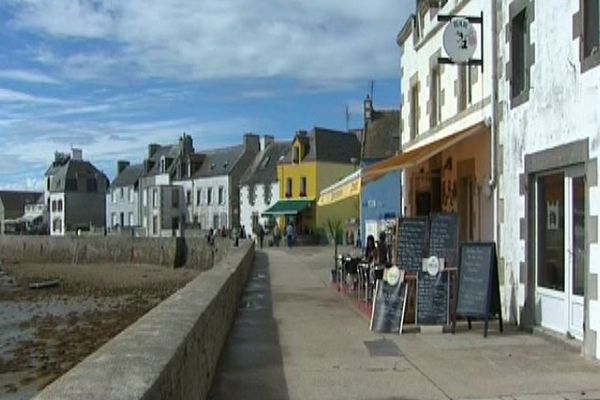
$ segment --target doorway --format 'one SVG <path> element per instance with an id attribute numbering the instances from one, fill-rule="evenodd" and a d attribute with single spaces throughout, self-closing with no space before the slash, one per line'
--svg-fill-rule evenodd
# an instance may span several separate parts
<path id="1" fill-rule="evenodd" d="M 536 187 L 535 194 L 536 292 L 536 323 L 544 327 L 560 333 L 568 334 L 580 340 L 583 340 L 584 310 L 584 267 L 586 262 L 585 243 L 585 206 L 586 200 L 584 169 L 582 165 L 538 175 L 535 180 Z"/>

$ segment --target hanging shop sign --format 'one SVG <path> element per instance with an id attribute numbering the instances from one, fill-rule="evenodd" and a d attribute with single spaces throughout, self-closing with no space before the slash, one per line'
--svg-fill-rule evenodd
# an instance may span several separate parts
<path id="1" fill-rule="evenodd" d="M 483 12 L 479 17 L 471 16 L 449 15 L 438 15 L 438 21 L 448 22 L 443 33 L 443 46 L 447 56 L 438 58 L 438 62 L 444 64 L 452 64 L 475 65 L 480 66 L 483 71 L 483 59 L 484 53 L 483 46 L 483 42 L 479 43 L 477 31 L 474 25 L 480 25 L 480 31 L 483 32 Z M 478 43 L 480 50 L 480 59 L 473 58 L 478 47 Z"/>

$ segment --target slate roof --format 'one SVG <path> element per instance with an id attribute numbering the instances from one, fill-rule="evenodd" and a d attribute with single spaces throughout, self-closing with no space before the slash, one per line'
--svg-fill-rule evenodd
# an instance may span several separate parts
<path id="1" fill-rule="evenodd" d="M 172 159 L 174 161 L 177 157 L 179 153 L 179 149 L 178 145 L 167 145 L 165 146 L 159 146 L 155 152 L 149 159 L 149 161 L 153 162 L 153 166 L 148 172 L 143 174 L 143 176 L 152 176 L 156 175 L 161 174 L 160 167 L 160 161 L 163 156 L 168 159 Z M 168 172 L 174 167 L 175 163 L 171 163 L 167 171 Z"/>
<path id="2" fill-rule="evenodd" d="M 362 159 L 382 159 L 394 156 L 399 148 L 399 132 L 400 110 L 388 110 L 386 111 L 373 111 L 371 122 L 367 123 L 365 128 L 365 132 L 363 136 Z"/>
<path id="3" fill-rule="evenodd" d="M 193 174 L 193 178 L 198 178 L 205 177 L 226 175 L 230 174 L 237 163 L 244 153 L 245 148 L 244 145 L 236 145 L 238 146 L 227 147 L 208 151 L 203 153 L 205 157 L 201 167 Z"/>
<path id="4" fill-rule="evenodd" d="M 306 137 L 297 135 L 295 139 L 299 139 L 305 143 L 305 155 L 302 161 L 332 162 L 332 163 L 351 164 L 351 158 L 359 159 L 361 151 L 360 143 L 355 133 L 338 131 L 319 127 L 315 127 Z M 288 164 L 292 162 L 292 151 L 289 151 L 285 159 L 280 163 Z"/>
<path id="5" fill-rule="evenodd" d="M 81 180 L 93 177 L 96 178 L 99 184 L 101 179 L 103 179 L 108 183 L 108 179 L 105 174 L 88 161 L 70 159 L 63 164 L 53 163 L 46 173 L 47 176 L 53 176 L 49 190 L 51 192 L 58 192 L 71 191 L 66 189 L 66 185 L 67 179 L 77 179 L 79 191 L 85 191 L 85 186 Z M 99 190 L 102 185 L 98 185 Z"/>
<path id="6" fill-rule="evenodd" d="M 291 147 L 291 142 L 274 142 L 270 144 L 262 151 L 257 154 L 252 164 L 241 179 L 240 185 L 262 184 L 273 183 L 277 181 L 277 165 L 282 156 L 283 158 L 290 153 Z"/>
<path id="7" fill-rule="evenodd" d="M 15 219 L 21 217 L 25 212 L 25 205 L 30 204 L 38 204 L 41 196 L 43 202 L 43 193 L 39 192 L 19 191 L 0 191 L 0 200 L 4 208 L 4 219 Z"/>
<path id="8" fill-rule="evenodd" d="M 116 176 L 111 185 L 111 188 L 120 187 L 135 186 L 138 180 L 141 176 L 143 172 L 143 164 L 135 164 L 128 166 L 124 169 Z"/>

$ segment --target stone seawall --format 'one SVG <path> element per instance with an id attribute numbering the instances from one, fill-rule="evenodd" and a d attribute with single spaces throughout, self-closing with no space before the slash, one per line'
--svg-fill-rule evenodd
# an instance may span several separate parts
<path id="1" fill-rule="evenodd" d="M 7 236 L 0 236 L 0 260 L 11 263 L 17 262 L 24 263 L 69 263 L 78 264 L 101 263 L 124 263 L 151 264 L 169 267 L 183 267 L 207 269 L 222 258 L 233 245 L 230 239 L 216 238 L 214 246 L 209 246 L 204 238 L 146 238 L 111 236 L 55 237 L 45 236 Z"/>
<path id="2" fill-rule="evenodd" d="M 167 399 L 205 399 L 210 388 L 219 357 L 235 315 L 240 297 L 254 259 L 254 247 L 252 243 L 246 242 L 233 250 L 210 270 L 199 275 L 196 279 L 174 294 L 53 383 L 34 398 L 38 400 L 55 399 L 75 400 L 136 399 L 152 400 Z"/>

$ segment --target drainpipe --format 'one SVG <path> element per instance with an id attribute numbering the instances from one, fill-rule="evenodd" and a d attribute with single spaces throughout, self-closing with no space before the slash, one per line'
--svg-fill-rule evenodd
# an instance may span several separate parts
<path id="1" fill-rule="evenodd" d="M 497 154 L 498 134 L 498 73 L 497 69 L 498 53 L 498 37 L 497 14 L 498 0 L 491 0 L 491 6 L 492 8 L 490 13 L 491 19 L 492 35 L 491 46 L 492 72 L 491 77 L 492 81 L 491 106 L 492 104 L 491 139 L 491 146 L 490 150 L 491 154 L 490 178 L 489 185 L 492 192 L 493 200 L 493 223 L 495 227 L 493 230 L 494 242 L 498 244 L 498 240 L 500 236 L 500 226 L 498 222 L 498 211 L 499 197 L 497 181 L 497 168 L 498 158 Z"/>

